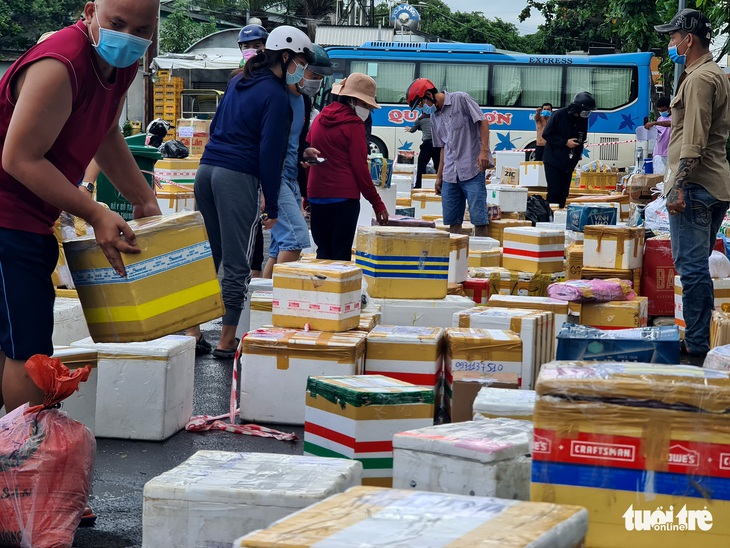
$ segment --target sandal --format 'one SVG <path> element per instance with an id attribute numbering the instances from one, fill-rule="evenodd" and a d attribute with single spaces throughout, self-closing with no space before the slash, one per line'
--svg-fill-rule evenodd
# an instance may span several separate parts
<path id="1" fill-rule="evenodd" d="M 236 338 L 237 343 L 235 348 L 231 349 L 220 349 L 218 348 L 214 349 L 212 353 L 214 358 L 219 359 L 234 359 L 235 355 L 240 339 Z"/>
<path id="2" fill-rule="evenodd" d="M 196 340 L 195 349 L 195 355 L 198 356 L 210 353 L 212 349 L 211 344 L 202 336 Z"/>
<path id="3" fill-rule="evenodd" d="M 97 517 L 89 506 L 86 506 L 80 520 L 79 527 L 94 527 Z"/>

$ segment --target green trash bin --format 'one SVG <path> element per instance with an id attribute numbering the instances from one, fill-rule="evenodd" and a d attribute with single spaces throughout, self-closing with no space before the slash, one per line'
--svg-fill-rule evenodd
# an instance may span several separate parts
<path id="1" fill-rule="evenodd" d="M 157 148 L 151 147 L 144 145 L 146 134 L 142 133 L 125 138 L 135 160 L 141 171 L 149 172 L 143 174 L 148 183 L 153 186 L 153 177 L 150 173 L 154 172 L 154 165 L 162 157 Z M 132 206 L 111 183 L 109 179 L 101 172 L 97 180 L 97 188 L 96 197 L 97 201 L 107 204 L 111 210 L 120 214 L 125 220 L 129 220 L 133 219 L 133 213 Z"/>

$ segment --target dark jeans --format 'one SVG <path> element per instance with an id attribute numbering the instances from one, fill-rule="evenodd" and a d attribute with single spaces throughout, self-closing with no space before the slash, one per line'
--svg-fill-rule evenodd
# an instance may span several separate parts
<path id="1" fill-rule="evenodd" d="M 422 176 L 426 169 L 429 160 L 433 160 L 434 168 L 437 172 L 440 164 L 441 148 L 433 147 L 431 139 L 422 142 L 418 161 L 417 172 L 417 176 L 415 184 L 415 188 L 421 188 L 422 184 Z"/>
<path id="2" fill-rule="evenodd" d="M 543 159 L 544 150 L 545 146 L 537 146 L 535 147 L 534 156 L 534 161 L 542 161 Z"/>
<path id="3" fill-rule="evenodd" d="M 572 171 L 566 171 L 562 168 L 559 168 L 549 164 L 545 164 L 544 169 L 548 187 L 547 196 L 548 203 L 553 204 L 558 204 L 560 208 L 564 208 L 569 193 L 572 176 Z"/>
<path id="4" fill-rule="evenodd" d="M 310 203 L 310 224 L 313 238 L 317 248 L 317 259 L 339 260 L 346 261 L 352 260 L 352 249 L 360 208 L 360 200 L 349 199 L 341 202 L 326 204 L 320 204 Z"/>

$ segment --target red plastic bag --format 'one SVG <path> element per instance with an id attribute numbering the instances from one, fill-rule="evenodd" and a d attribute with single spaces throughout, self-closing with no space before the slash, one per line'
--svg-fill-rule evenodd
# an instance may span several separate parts
<path id="1" fill-rule="evenodd" d="M 95 438 L 88 428 L 53 407 L 78 389 L 79 383 L 87 379 L 91 370 L 90 365 L 75 370 L 73 374 L 57 359 L 36 355 L 26 362 L 26 368 L 34 382 L 46 393 L 44 405 L 30 407 L 26 404 L 0 419 L 0 545 L 26 548 L 71 547 L 90 490 L 96 446 Z"/>

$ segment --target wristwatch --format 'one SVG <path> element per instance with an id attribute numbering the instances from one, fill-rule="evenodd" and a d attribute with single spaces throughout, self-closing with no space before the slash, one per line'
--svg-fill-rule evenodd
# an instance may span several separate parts
<path id="1" fill-rule="evenodd" d="M 83 181 L 79 186 L 86 188 L 90 194 L 93 194 L 95 189 L 95 184 L 92 182 Z"/>

